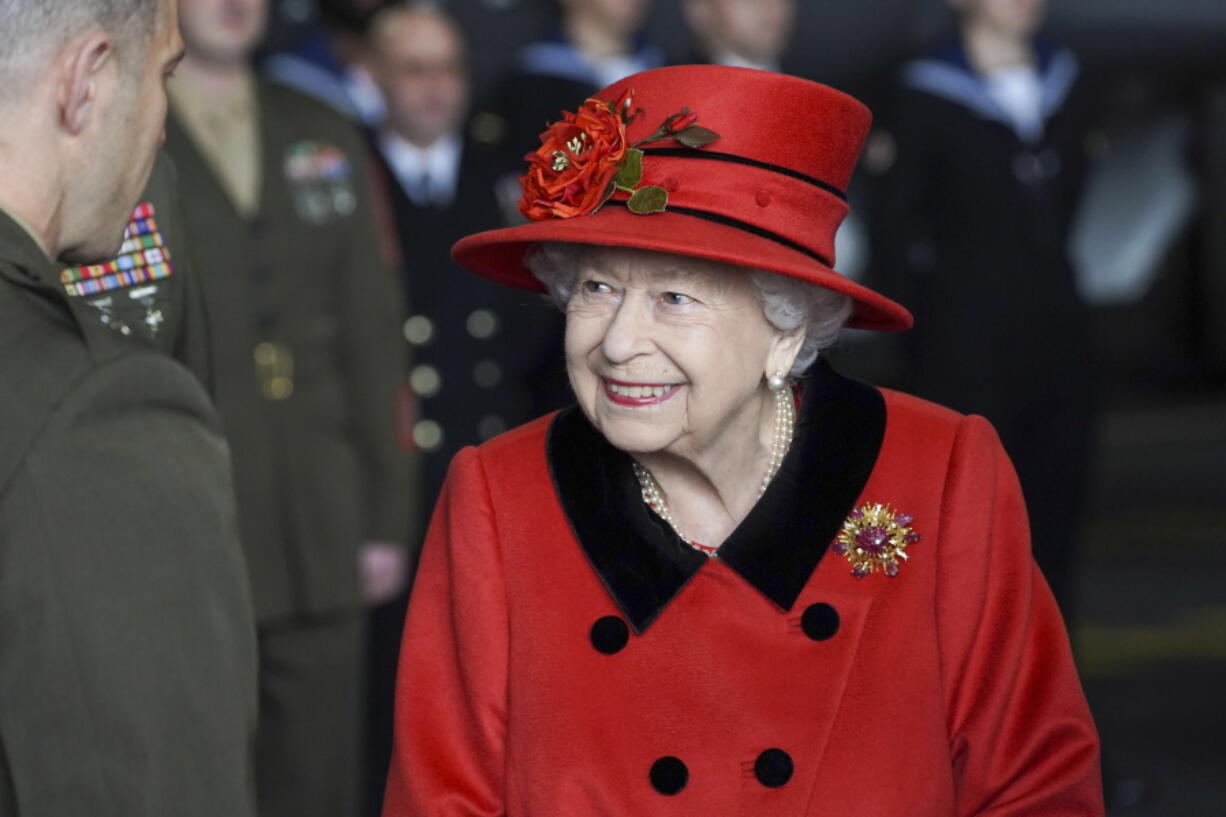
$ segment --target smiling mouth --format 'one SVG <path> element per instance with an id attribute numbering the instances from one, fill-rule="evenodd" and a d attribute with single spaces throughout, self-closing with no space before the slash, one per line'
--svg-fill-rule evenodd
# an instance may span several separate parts
<path id="1" fill-rule="evenodd" d="M 603 379 L 606 395 L 614 404 L 632 406 L 643 406 L 661 403 L 671 398 L 679 389 L 682 384 L 658 384 L 632 383 Z"/>

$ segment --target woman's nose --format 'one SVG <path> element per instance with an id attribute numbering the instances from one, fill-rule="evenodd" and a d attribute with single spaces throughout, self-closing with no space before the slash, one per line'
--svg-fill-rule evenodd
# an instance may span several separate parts
<path id="1" fill-rule="evenodd" d="M 616 311 L 606 329 L 602 344 L 603 355 L 612 363 L 620 364 L 648 351 L 651 347 L 651 318 L 649 306 L 643 303 L 638 298 L 626 297 L 618 305 Z"/>

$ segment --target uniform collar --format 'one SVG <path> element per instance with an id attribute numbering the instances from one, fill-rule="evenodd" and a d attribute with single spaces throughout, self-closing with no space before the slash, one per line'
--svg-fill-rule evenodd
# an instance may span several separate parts
<path id="1" fill-rule="evenodd" d="M 7 264 L 0 264 L 0 269 L 11 269 L 20 274 L 18 282 L 25 284 L 35 284 L 49 288 L 57 279 L 57 267 L 48 256 L 36 234 L 16 215 L 0 207 L 0 255 Z"/>
<path id="2" fill-rule="evenodd" d="M 884 434 L 886 411 L 879 390 L 841 376 L 823 362 L 804 386 L 793 445 L 766 493 L 720 548 L 717 557 L 781 609 L 790 611 L 861 493 L 874 467 Z M 549 431 L 547 455 L 554 486 L 575 535 L 599 578 L 637 632 L 643 632 L 709 559 L 683 542 L 668 525 L 650 512 L 643 503 L 629 456 L 609 444 L 576 406 L 557 415 Z"/>

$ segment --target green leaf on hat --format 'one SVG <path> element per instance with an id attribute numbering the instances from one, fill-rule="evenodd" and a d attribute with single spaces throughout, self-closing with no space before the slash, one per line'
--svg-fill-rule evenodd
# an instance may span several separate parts
<path id="1" fill-rule="evenodd" d="M 617 186 L 614 180 L 610 180 L 599 202 L 592 209 L 589 213 L 589 215 L 597 212 L 614 194 L 616 192 Z"/>
<path id="2" fill-rule="evenodd" d="M 629 210 L 637 214 L 645 214 L 656 213 L 665 211 L 668 200 L 668 193 L 664 188 L 657 186 L 648 186 L 634 191 L 627 204 Z"/>
<path id="3" fill-rule="evenodd" d="M 721 138 L 717 133 L 706 128 L 696 125 L 691 125 L 675 135 L 676 140 L 688 147 L 695 148 L 700 148 Z"/>
<path id="4" fill-rule="evenodd" d="M 631 148 L 626 151 L 623 160 L 618 167 L 618 171 L 614 179 L 616 186 L 630 192 L 641 182 L 643 173 L 642 163 L 644 154 L 642 150 Z"/>

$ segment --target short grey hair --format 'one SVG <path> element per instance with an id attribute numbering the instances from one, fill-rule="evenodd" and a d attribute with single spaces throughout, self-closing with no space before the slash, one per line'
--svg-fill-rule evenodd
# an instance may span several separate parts
<path id="1" fill-rule="evenodd" d="M 754 286 L 766 320 L 783 333 L 804 327 L 804 340 L 789 374 L 792 378 L 801 376 L 813 365 L 820 353 L 834 345 L 852 313 L 853 301 L 849 296 L 799 279 L 760 269 L 744 268 Z M 572 296 L 584 253 L 589 250 L 589 245 L 563 242 L 541 242 L 530 247 L 525 255 L 524 264 L 545 286 L 552 301 L 564 311 Z"/>
<path id="2" fill-rule="evenodd" d="M 95 26 L 102 28 L 122 42 L 144 45 L 161 12 L 160 0 L 0 0 L 0 101 L 9 101 L 18 91 L 28 86 L 32 77 L 45 69 L 45 63 L 59 46 Z"/>

